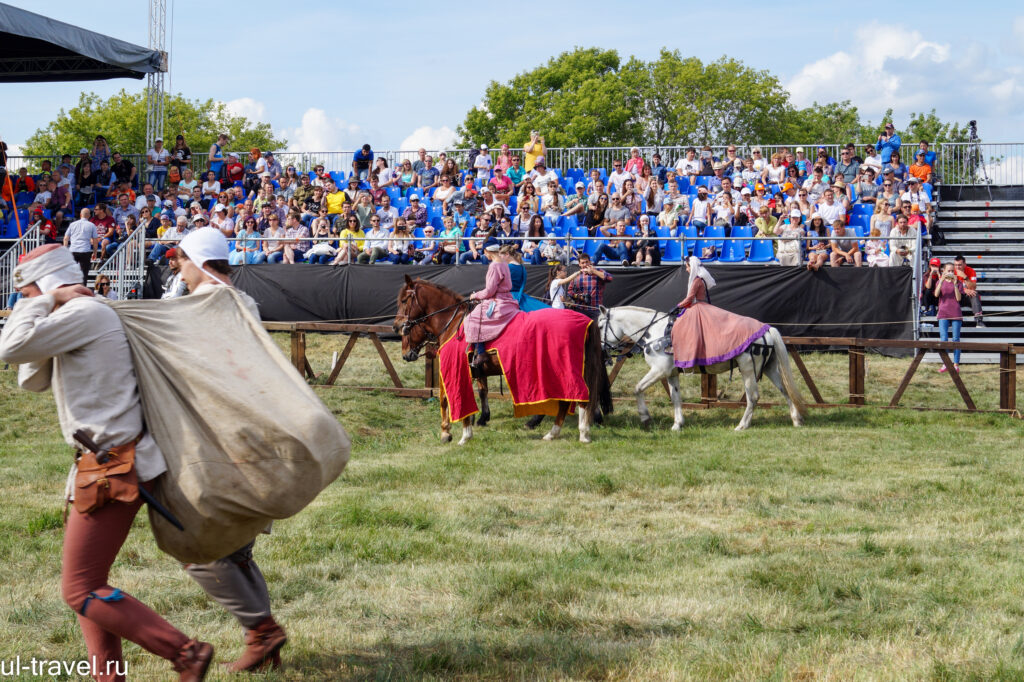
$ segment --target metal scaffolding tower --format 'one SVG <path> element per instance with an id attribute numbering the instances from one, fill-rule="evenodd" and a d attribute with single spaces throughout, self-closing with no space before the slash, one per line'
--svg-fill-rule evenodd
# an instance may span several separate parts
<path id="1" fill-rule="evenodd" d="M 146 135 L 146 150 L 152 148 L 155 139 L 163 135 L 164 129 L 164 79 L 168 61 L 166 49 L 166 0 L 150 0 L 149 9 L 149 27 L 148 48 L 161 52 L 163 64 L 162 71 L 147 74 L 147 112 Z"/>

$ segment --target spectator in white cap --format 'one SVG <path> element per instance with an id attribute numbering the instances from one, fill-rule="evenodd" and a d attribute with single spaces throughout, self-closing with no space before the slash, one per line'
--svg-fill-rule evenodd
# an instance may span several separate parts
<path id="1" fill-rule="evenodd" d="M 427 210 L 426 206 L 422 205 L 418 194 L 414 193 L 409 196 L 409 206 L 405 210 L 402 215 L 406 222 L 414 228 L 424 227 L 427 223 Z"/>
<path id="2" fill-rule="evenodd" d="M 779 238 L 777 250 L 777 257 L 782 266 L 800 266 L 802 259 L 802 240 L 804 236 L 803 223 L 803 215 L 797 207 L 790 210 L 788 221 L 781 221 L 776 225 L 774 232 Z"/>
<path id="3" fill-rule="evenodd" d="M 632 174 L 634 178 L 639 176 L 644 165 L 644 160 L 641 155 L 638 147 L 632 146 L 630 152 L 630 157 L 626 162 L 624 168 L 625 171 Z"/>
<path id="4" fill-rule="evenodd" d="M 585 184 L 581 181 L 577 181 L 575 185 L 575 193 L 567 197 L 565 201 L 563 216 L 584 215 L 586 211 L 588 202 L 588 198 L 585 192 Z"/>
<path id="5" fill-rule="evenodd" d="M 481 182 L 486 183 L 490 178 L 491 171 L 493 164 L 487 144 L 481 144 L 477 155 L 473 164 L 477 177 Z"/>
<path id="6" fill-rule="evenodd" d="M 154 141 L 154 146 L 147 152 L 147 159 L 149 166 L 149 182 L 155 187 L 157 191 L 162 191 L 166 181 L 171 155 L 169 151 L 163 147 L 163 142 L 162 137 L 157 137 Z"/>

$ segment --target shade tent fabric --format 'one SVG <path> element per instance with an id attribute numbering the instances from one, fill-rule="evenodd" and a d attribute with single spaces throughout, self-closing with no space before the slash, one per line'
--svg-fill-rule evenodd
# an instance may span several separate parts
<path id="1" fill-rule="evenodd" d="M 159 52 L 74 26 L 0 2 L 0 82 L 42 82 L 98 80 L 117 78 L 143 78 L 146 74 L 166 71 L 164 56 Z"/>

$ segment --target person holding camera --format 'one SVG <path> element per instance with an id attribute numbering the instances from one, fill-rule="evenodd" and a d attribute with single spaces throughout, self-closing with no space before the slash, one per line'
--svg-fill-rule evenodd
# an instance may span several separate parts
<path id="1" fill-rule="evenodd" d="M 982 328 L 986 326 L 983 320 L 982 306 L 980 297 L 977 291 L 977 285 L 978 279 L 976 271 L 972 268 L 966 265 L 966 259 L 961 253 L 955 256 L 953 263 L 954 269 L 957 279 L 964 287 L 964 293 L 967 297 L 971 307 L 976 322 L 976 326 Z"/>
<path id="2" fill-rule="evenodd" d="M 567 291 L 568 295 L 567 306 L 587 316 L 596 322 L 603 300 L 604 288 L 608 282 L 612 281 L 613 277 L 605 271 L 594 266 L 589 254 L 583 252 L 578 255 L 579 272 L 577 277 L 569 283 Z"/>
<path id="3" fill-rule="evenodd" d="M 885 126 L 883 132 L 879 134 L 877 142 L 877 148 L 882 165 L 891 162 L 891 154 L 899 152 L 901 145 L 901 140 L 899 135 L 895 131 L 893 122 L 888 122 Z"/>
<path id="4" fill-rule="evenodd" d="M 938 257 L 934 257 L 929 260 L 927 272 L 924 275 L 924 279 L 922 288 L 921 303 L 923 310 L 923 315 L 927 316 L 936 315 L 937 313 L 938 300 L 934 292 L 936 286 L 941 280 L 941 261 Z"/>
<path id="5" fill-rule="evenodd" d="M 524 156 L 524 168 L 526 173 L 530 173 L 534 168 L 537 159 L 546 156 L 546 147 L 545 138 L 540 135 L 538 131 L 534 130 L 530 132 L 530 140 L 523 146 Z"/>
<path id="6" fill-rule="evenodd" d="M 938 300 L 937 313 L 941 341 L 948 341 L 951 328 L 953 342 L 959 342 L 962 323 L 961 300 L 964 293 L 964 285 L 958 281 L 953 263 L 947 263 L 942 267 L 941 276 L 934 289 L 934 296 Z M 954 353 L 954 371 L 959 372 L 959 362 L 961 353 L 958 348 Z M 940 374 L 947 371 L 944 364 L 939 370 Z"/>

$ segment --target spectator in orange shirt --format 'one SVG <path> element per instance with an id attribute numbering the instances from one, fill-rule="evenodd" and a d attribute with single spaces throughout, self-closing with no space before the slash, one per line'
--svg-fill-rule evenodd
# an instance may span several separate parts
<path id="1" fill-rule="evenodd" d="M 926 163 L 926 152 L 920 149 L 916 154 L 915 162 L 909 168 L 909 173 L 913 176 L 919 179 L 922 184 L 932 184 L 932 167 Z"/>

